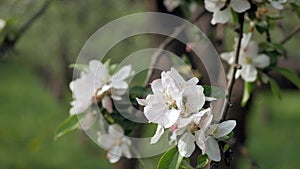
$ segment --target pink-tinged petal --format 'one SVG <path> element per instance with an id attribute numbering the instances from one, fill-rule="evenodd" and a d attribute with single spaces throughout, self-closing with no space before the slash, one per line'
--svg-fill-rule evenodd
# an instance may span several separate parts
<path id="1" fill-rule="evenodd" d="M 213 13 L 213 17 L 211 21 L 211 24 L 215 25 L 216 23 L 220 23 L 224 24 L 224 23 L 228 22 L 229 19 L 231 14 L 230 15 L 230 10 L 231 9 L 227 8 L 225 9 L 221 11 L 222 10 L 217 10 Z"/>
<path id="2" fill-rule="evenodd" d="M 236 125 L 236 121 L 234 120 L 227 120 L 229 121 L 225 121 L 219 124 L 218 125 L 216 135 L 215 132 L 213 136 L 216 138 L 220 138 L 223 137 L 227 135 L 234 129 Z"/>
<path id="3" fill-rule="evenodd" d="M 190 157 L 193 152 L 194 152 L 195 148 L 195 143 L 194 145 L 195 140 L 194 136 L 190 133 L 186 133 L 179 139 L 178 144 L 178 150 L 181 156 L 186 157 Z"/>
<path id="4" fill-rule="evenodd" d="M 245 12 L 246 10 L 250 9 L 251 6 L 249 2 L 247 1 L 249 0 L 231 0 L 230 2 L 230 6 L 231 6 L 233 10 L 239 13 Z"/>
<path id="5" fill-rule="evenodd" d="M 157 142 L 163 134 L 164 133 L 164 129 L 163 126 L 159 125 L 157 125 L 157 128 L 155 134 L 151 139 L 150 144 L 154 144 L 157 143 Z"/>
<path id="6" fill-rule="evenodd" d="M 113 105 L 111 98 L 107 96 L 106 96 L 101 100 L 102 106 L 103 108 L 107 110 L 108 113 L 112 113 L 113 111 L 113 107 L 112 103 Z"/>
<path id="7" fill-rule="evenodd" d="M 108 131 L 109 135 L 115 138 L 119 138 L 123 136 L 124 136 L 124 131 L 122 127 L 118 124 L 113 124 L 109 126 Z"/>
<path id="8" fill-rule="evenodd" d="M 220 56 L 221 58 L 229 64 L 230 64 L 230 65 L 234 63 L 234 54 L 235 56 L 234 52 L 223 52 L 225 53 L 221 53 Z"/>
<path id="9" fill-rule="evenodd" d="M 129 77 L 132 70 L 130 65 L 127 65 L 123 67 L 117 72 L 112 76 L 112 81 L 122 81 Z"/>
<path id="10" fill-rule="evenodd" d="M 108 158 L 110 163 L 114 163 L 118 162 L 122 155 L 122 151 L 121 147 L 117 146 L 113 146 L 112 149 L 111 148 L 108 154 Z"/>
<path id="11" fill-rule="evenodd" d="M 258 55 L 257 57 L 253 58 L 252 62 L 256 67 L 260 68 L 264 68 L 270 65 L 270 59 L 267 55 L 263 54 Z"/>
<path id="12" fill-rule="evenodd" d="M 257 76 L 257 72 L 256 68 L 252 65 L 243 65 L 242 69 L 241 70 L 241 75 L 244 80 L 248 82 L 254 82 L 256 80 Z"/>
<path id="13" fill-rule="evenodd" d="M 136 98 L 137 101 L 139 105 L 145 106 L 149 104 L 148 103 L 146 99 L 142 99 Z"/>
<path id="14" fill-rule="evenodd" d="M 163 2 L 165 7 L 167 8 L 168 12 L 171 12 L 180 5 L 181 1 L 182 0 L 164 0 L 164 2 Z"/>
<path id="15" fill-rule="evenodd" d="M 210 159 L 217 162 L 221 160 L 220 151 L 218 143 L 213 137 L 208 137 L 206 141 L 206 154 L 208 155 L 209 159 Z"/>
<path id="16" fill-rule="evenodd" d="M 200 120 L 199 125 L 200 129 L 205 130 L 208 128 L 211 123 L 213 118 L 213 114 L 209 112 L 205 114 L 204 114 Z"/>

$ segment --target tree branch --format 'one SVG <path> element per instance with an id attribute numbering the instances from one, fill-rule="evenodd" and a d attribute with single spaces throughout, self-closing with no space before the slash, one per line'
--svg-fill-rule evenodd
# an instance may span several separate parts
<path id="1" fill-rule="evenodd" d="M 184 31 L 184 29 L 189 25 L 187 24 L 183 24 L 176 28 L 175 28 L 174 32 L 169 36 L 164 39 L 162 43 L 161 42 L 158 48 L 159 49 L 164 49 L 175 40 L 175 39 L 178 35 Z M 150 66 L 155 65 L 157 63 L 158 59 L 162 52 L 162 50 L 156 50 L 156 52 L 150 57 L 152 58 L 151 61 Z M 149 70 L 147 74 L 144 86 L 146 86 L 150 83 L 150 79 L 151 79 L 153 73 L 153 69 L 149 69 Z M 192 21 L 193 24 L 197 22 L 201 17 L 205 15 L 205 10 L 204 10 L 194 19 Z"/>
<path id="2" fill-rule="evenodd" d="M 300 25 L 299 25 L 295 28 L 294 29 L 291 33 L 290 31 L 290 35 L 289 33 L 280 43 L 282 45 L 283 45 L 289 40 L 296 34 L 300 31 Z"/>
<path id="3" fill-rule="evenodd" d="M 46 10 L 49 6 L 52 0 L 46 0 L 39 10 L 35 13 L 33 15 L 29 20 L 23 24 L 13 38 L 10 37 L 9 33 L 6 34 L 2 43 L 0 46 L 0 56 L 1 56 L 3 60 L 3 58 L 6 53 L 7 52 L 11 49 L 13 48 L 20 38 L 30 27 L 38 18 L 44 14 Z"/>
<path id="4" fill-rule="evenodd" d="M 232 98 L 232 93 L 236 78 L 235 77 L 238 69 L 241 69 L 241 65 L 239 65 L 239 58 L 241 47 L 241 43 L 243 36 L 244 18 L 245 13 L 240 13 L 239 15 L 238 13 L 239 24 L 239 28 L 238 32 L 239 36 L 237 47 L 235 55 L 235 58 L 233 68 L 233 72 L 231 75 L 227 90 L 227 99 L 225 100 L 226 104 L 224 109 L 223 112 L 223 116 L 221 120 L 222 121 L 226 119 L 228 112 L 229 108 L 232 107 L 231 96 Z"/>

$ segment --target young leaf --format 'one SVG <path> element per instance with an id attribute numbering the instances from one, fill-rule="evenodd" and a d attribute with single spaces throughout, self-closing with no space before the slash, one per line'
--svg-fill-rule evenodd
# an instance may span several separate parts
<path id="1" fill-rule="evenodd" d="M 244 91 L 242 100 L 241 105 L 242 107 L 246 106 L 247 103 L 251 95 L 252 89 L 253 91 L 253 85 L 254 87 L 253 83 L 249 82 L 245 82 Z"/>
<path id="2" fill-rule="evenodd" d="M 195 168 L 191 166 L 188 158 L 184 158 L 180 166 L 180 169 L 193 169 Z"/>
<path id="3" fill-rule="evenodd" d="M 59 126 L 57 130 L 56 129 L 55 137 L 54 139 L 56 140 L 60 138 L 64 135 L 76 129 L 77 129 L 80 124 L 78 119 L 77 116 L 78 115 L 74 115 L 72 116 L 71 116 L 64 120 Z"/>
<path id="4" fill-rule="evenodd" d="M 280 99 L 281 99 L 281 95 L 279 86 L 278 85 L 275 80 L 274 80 L 270 78 L 269 80 L 272 93 Z"/>
<path id="5" fill-rule="evenodd" d="M 203 86 L 204 90 L 204 95 L 208 97 L 218 98 L 221 99 L 225 99 L 226 97 L 226 91 L 224 89 L 217 87 L 213 86 L 209 86 L 205 85 Z"/>
<path id="6" fill-rule="evenodd" d="M 300 89 L 300 80 L 297 74 L 294 72 L 288 69 L 277 67 L 275 67 L 274 70 L 278 72 L 290 81 L 296 86 Z"/>
<path id="7" fill-rule="evenodd" d="M 181 162 L 183 158 L 179 153 L 177 148 L 176 146 L 170 149 L 166 152 L 164 153 L 160 159 L 158 164 L 157 169 L 178 169 L 180 166 Z"/>
<path id="8" fill-rule="evenodd" d="M 206 166 L 209 162 L 208 156 L 206 154 L 202 155 L 202 154 L 198 156 L 197 165 L 198 163 L 197 168 L 202 168 Z"/>

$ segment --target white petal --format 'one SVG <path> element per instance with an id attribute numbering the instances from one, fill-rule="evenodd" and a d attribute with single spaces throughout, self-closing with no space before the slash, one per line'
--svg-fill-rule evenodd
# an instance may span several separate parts
<path id="1" fill-rule="evenodd" d="M 146 99 L 142 99 L 136 98 L 137 101 L 139 105 L 146 106 L 148 103 Z"/>
<path id="2" fill-rule="evenodd" d="M 175 109 L 170 109 L 172 110 L 166 111 L 163 124 L 162 124 L 165 128 L 169 128 L 170 127 L 174 124 L 175 124 L 180 115 L 180 111 Z"/>
<path id="3" fill-rule="evenodd" d="M 259 51 L 259 49 L 258 44 L 254 41 L 250 41 L 247 46 L 244 50 L 243 52 L 245 52 L 248 57 L 253 58 L 257 56 Z"/>
<path id="4" fill-rule="evenodd" d="M 234 120 L 227 120 L 229 121 L 225 121 L 219 124 L 218 125 L 217 131 L 217 135 L 214 135 L 215 138 L 219 138 L 223 137 L 227 135 L 234 129 L 236 125 L 236 121 Z"/>
<path id="5" fill-rule="evenodd" d="M 110 163 L 116 163 L 120 159 L 122 155 L 122 151 L 121 147 L 117 146 L 113 146 L 112 149 L 111 148 L 108 154 L 108 156 Z"/>
<path id="6" fill-rule="evenodd" d="M 251 7 L 249 2 L 247 1 L 249 0 L 231 0 L 230 2 L 230 6 L 231 6 L 233 10 L 239 13 L 245 12 L 247 10 Z"/>
<path id="7" fill-rule="evenodd" d="M 189 86 L 184 88 L 182 96 L 186 102 L 185 103 L 185 107 L 187 112 L 184 113 L 189 113 L 198 112 L 203 106 L 205 102 L 205 97 L 203 92 L 204 90 L 202 86 L 196 85 L 198 86 Z"/>
<path id="8" fill-rule="evenodd" d="M 184 86 L 182 85 L 185 84 L 185 80 L 184 79 L 175 68 L 172 67 L 170 72 L 169 72 L 171 77 L 175 80 L 175 82 L 179 84 L 180 86 Z"/>
<path id="9" fill-rule="evenodd" d="M 209 11 L 210 12 L 214 12 L 216 10 L 220 9 L 218 5 L 217 7 L 217 3 L 219 2 L 214 2 L 211 0 L 207 0 L 203 1 L 205 2 L 205 9 Z"/>
<path id="10" fill-rule="evenodd" d="M 185 133 L 179 140 L 178 145 L 178 149 L 181 156 L 186 157 L 190 157 L 193 152 L 194 152 L 195 148 L 195 143 L 194 145 L 195 140 L 194 136 L 190 133 Z"/>
<path id="11" fill-rule="evenodd" d="M 213 137 L 208 137 L 206 141 L 206 154 L 208 155 L 209 159 L 210 159 L 217 162 L 221 160 L 220 151 L 218 143 Z"/>
<path id="12" fill-rule="evenodd" d="M 255 66 L 259 68 L 264 68 L 270 65 L 270 59 L 267 55 L 263 54 L 258 55 L 257 57 L 253 58 L 253 59 L 252 61 Z"/>
<path id="13" fill-rule="evenodd" d="M 201 150 L 203 154 L 206 152 L 206 148 L 205 141 L 206 137 L 205 132 L 204 130 L 199 130 L 195 131 L 195 140 L 197 145 Z"/>
<path id="14" fill-rule="evenodd" d="M 127 89 L 128 87 L 128 86 L 127 82 L 123 81 L 118 81 L 114 80 L 116 81 L 113 80 L 111 84 L 112 88 L 119 89 Z"/>
<path id="15" fill-rule="evenodd" d="M 211 21 L 211 24 L 221 23 L 223 24 L 227 22 L 229 20 L 230 16 L 230 10 L 231 9 L 227 8 L 225 9 L 221 11 L 222 10 L 217 10 L 213 13 L 213 17 Z"/>
<path id="16" fill-rule="evenodd" d="M 155 144 L 160 138 L 162 136 L 164 132 L 164 130 L 163 126 L 159 125 L 157 125 L 157 128 L 155 134 L 151 139 L 150 144 Z"/>
<path id="17" fill-rule="evenodd" d="M 117 80 L 115 81 L 120 81 L 124 80 L 130 76 L 131 71 L 131 67 L 132 66 L 128 65 L 121 68 L 121 69 L 112 76 L 112 81 Z"/>
<path id="18" fill-rule="evenodd" d="M 247 47 L 251 39 L 252 35 L 252 33 L 246 33 L 248 34 L 243 34 L 242 42 L 241 43 L 242 49 L 248 48 Z"/>
<path id="19" fill-rule="evenodd" d="M 234 63 L 234 57 L 235 59 L 234 54 L 235 56 L 234 52 L 224 52 L 220 54 L 220 57 L 224 60 L 229 64 L 230 64 L 230 65 Z"/>
<path id="20" fill-rule="evenodd" d="M 102 106 L 103 108 L 107 110 L 107 112 L 112 113 L 113 111 L 113 107 L 112 103 L 113 105 L 111 98 L 107 96 L 106 96 L 101 100 Z"/>
<path id="21" fill-rule="evenodd" d="M 123 144 L 122 143 L 121 147 L 123 155 L 129 159 L 132 157 L 130 150 L 128 146 L 129 145 Z"/>
<path id="22" fill-rule="evenodd" d="M 195 117 L 195 115 L 191 115 L 190 117 L 186 118 L 179 118 L 177 122 L 178 126 L 178 128 L 180 128 L 185 127 L 193 121 Z"/>
<path id="23" fill-rule="evenodd" d="M 151 84 L 151 88 L 154 94 L 155 93 L 156 93 L 157 90 L 160 91 L 164 90 L 163 89 L 161 79 L 158 79 L 154 80 Z"/>
<path id="24" fill-rule="evenodd" d="M 106 149 L 110 149 L 113 145 L 114 143 L 114 138 L 111 136 L 107 134 L 100 134 L 98 137 L 97 142 L 98 140 L 98 143 Z"/>
<path id="25" fill-rule="evenodd" d="M 256 68 L 252 65 L 243 65 L 242 69 L 241 70 L 241 75 L 244 80 L 248 82 L 254 82 L 256 80 L 257 76 L 257 72 Z"/>
<path id="26" fill-rule="evenodd" d="M 122 127 L 118 124 L 113 124 L 109 126 L 108 131 L 109 135 L 115 138 L 119 138 L 123 136 L 124 135 L 124 131 Z"/>
<path id="27" fill-rule="evenodd" d="M 188 85 L 197 85 L 197 84 L 199 81 L 199 79 L 195 77 L 194 77 L 190 79 L 185 83 Z"/>

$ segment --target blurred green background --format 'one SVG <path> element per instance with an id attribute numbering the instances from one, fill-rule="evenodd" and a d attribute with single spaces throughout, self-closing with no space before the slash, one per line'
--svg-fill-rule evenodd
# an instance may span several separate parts
<path id="1" fill-rule="evenodd" d="M 92 33 L 105 24 L 119 17 L 132 13 L 146 11 L 146 3 L 142 1 L 98 0 L 66 0 L 64 1 L 53 1 L 47 10 L 22 37 L 13 51 L 6 55 L 6 59 L 0 63 L 0 169 L 32 169 L 36 168 L 43 169 L 70 168 L 75 169 L 88 168 L 109 169 L 112 165 L 107 162 L 104 151 L 91 141 L 82 132 L 77 131 L 67 135 L 58 141 L 54 141 L 54 133 L 57 127 L 68 115 L 72 95 L 68 89 L 68 83 L 71 79 L 66 78 L 72 71 L 67 65 L 74 62 L 82 46 Z M 300 154 L 299 142 L 300 138 L 300 114 L 299 110 L 300 96 L 299 92 L 289 91 L 283 91 L 281 102 L 266 91 L 255 98 L 248 126 L 249 135 L 247 145 L 251 158 L 263 168 L 281 169 L 286 168 L 298 168 L 300 163 L 297 159 Z M 18 27 L 27 21 L 32 15 L 44 2 L 40 0 L 0 0 L 0 18 L 11 21 L 11 31 Z M 134 50 L 121 45 L 112 55 L 125 56 Z M 145 168 L 155 168 L 158 158 L 145 159 Z M 298 40 L 290 43 L 288 47 L 293 53 L 297 53 Z M 140 48 L 148 42 L 132 40 L 133 48 Z M 248 161 L 245 157 L 241 163 L 241 168 L 248 168 Z"/>

